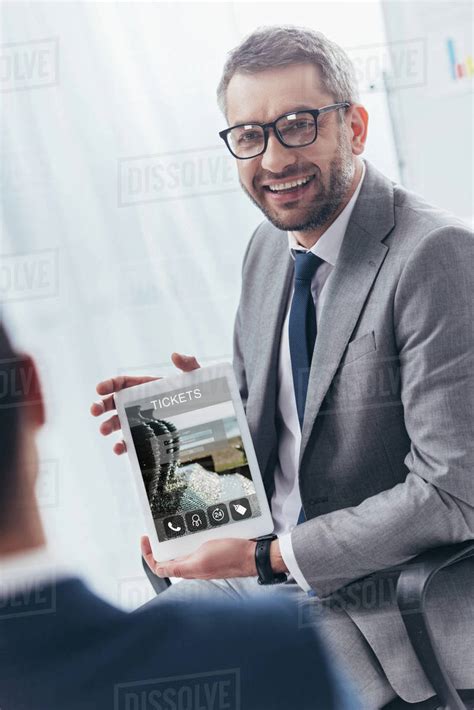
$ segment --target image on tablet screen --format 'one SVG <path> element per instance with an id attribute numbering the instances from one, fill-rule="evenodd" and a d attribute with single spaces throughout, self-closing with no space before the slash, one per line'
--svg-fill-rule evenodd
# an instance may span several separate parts
<path id="1" fill-rule="evenodd" d="M 224 376 L 186 388 L 176 389 L 128 404 L 125 409 L 159 542 L 258 516 L 261 514 L 227 380 Z"/>

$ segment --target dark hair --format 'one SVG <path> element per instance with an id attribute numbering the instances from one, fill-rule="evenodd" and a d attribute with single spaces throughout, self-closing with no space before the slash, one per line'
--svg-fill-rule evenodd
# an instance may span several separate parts
<path id="1" fill-rule="evenodd" d="M 17 453 L 19 425 L 19 402 L 21 398 L 15 382 L 19 356 L 14 350 L 3 326 L 0 321 L 0 529 L 3 525 L 7 516 L 8 507 L 14 493 L 15 482 L 13 478 Z"/>

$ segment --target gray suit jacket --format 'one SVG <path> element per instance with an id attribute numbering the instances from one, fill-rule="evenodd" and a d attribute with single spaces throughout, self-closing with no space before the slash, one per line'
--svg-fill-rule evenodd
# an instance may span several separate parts
<path id="1" fill-rule="evenodd" d="M 302 435 L 299 482 L 307 522 L 295 528 L 291 539 L 301 572 L 322 599 L 350 616 L 372 647 L 396 692 L 410 702 L 423 700 L 433 692 L 409 644 L 395 598 L 397 568 L 429 548 L 474 538 L 474 236 L 462 223 L 386 178 L 366 161 L 367 172 L 335 266 L 329 278 L 312 362 Z M 293 272 L 286 234 L 265 221 L 255 230 L 244 257 L 242 293 L 235 323 L 234 366 L 268 496 L 272 494 L 277 448 L 275 417 L 279 340 Z M 427 601 L 433 613 L 433 628 L 457 687 L 474 687 L 474 562 L 470 559 L 440 574 Z"/>

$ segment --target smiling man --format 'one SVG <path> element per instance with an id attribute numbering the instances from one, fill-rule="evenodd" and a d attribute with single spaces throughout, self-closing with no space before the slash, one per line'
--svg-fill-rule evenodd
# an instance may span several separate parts
<path id="1" fill-rule="evenodd" d="M 142 542 L 143 555 L 156 575 L 186 577 L 155 600 L 172 595 L 195 602 L 196 594 L 212 592 L 217 595 L 285 594 L 310 609 L 336 658 L 350 672 L 367 710 L 382 707 L 397 695 L 410 702 L 419 702 L 435 694 L 409 644 L 393 591 L 393 578 L 400 566 L 429 549 L 474 538 L 474 446 L 472 432 L 474 373 L 474 238 L 458 219 L 432 206 L 387 178 L 361 157 L 367 137 L 368 116 L 358 97 L 353 67 L 343 50 L 316 31 L 294 27 L 259 28 L 230 53 L 218 89 L 218 100 L 229 126 L 219 134 L 236 160 L 241 186 L 266 217 L 251 237 L 244 258 L 242 292 L 235 323 L 234 367 L 275 522 L 275 537 L 260 544 L 257 558 L 255 541 L 229 539 L 206 543 L 195 554 L 162 565 L 153 559 L 148 539 Z M 427 606 L 434 611 L 432 629 L 456 688 L 473 687 L 474 569 L 470 560 L 436 576 Z M 95 416 L 114 410 L 113 391 L 142 381 L 137 378 L 115 378 L 97 386 L 103 400 L 91 409 Z M 173 354 L 173 363 L 185 371 L 199 366 L 195 358 Z M 104 435 L 120 428 L 115 414 L 100 426 Z M 125 451 L 122 441 L 114 446 L 117 453 Z"/>
<path id="2" fill-rule="evenodd" d="M 303 233 L 309 248 L 315 241 L 344 208 L 360 181 L 363 169 L 362 162 L 355 163 L 353 156 L 363 153 L 368 115 L 363 106 L 342 102 L 334 103 L 331 93 L 322 84 L 320 73 L 314 64 L 296 63 L 264 70 L 256 74 L 234 73 L 228 83 L 222 106 L 231 127 L 220 133 L 234 157 L 240 159 L 238 164 L 240 184 L 246 193 L 272 224 L 279 229 Z M 345 116 L 350 108 L 350 125 L 356 140 L 347 140 Z M 288 148 L 305 147 L 296 160 L 289 160 Z M 353 91 L 342 89 L 342 94 L 354 100 Z"/>

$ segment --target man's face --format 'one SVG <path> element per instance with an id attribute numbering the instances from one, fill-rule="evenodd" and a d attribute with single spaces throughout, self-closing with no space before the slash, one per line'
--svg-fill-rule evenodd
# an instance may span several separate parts
<path id="1" fill-rule="evenodd" d="M 341 123 L 338 111 L 332 111 L 318 117 L 318 136 L 315 142 L 305 147 L 297 148 L 287 148 L 280 143 L 271 129 L 265 153 L 254 158 L 237 161 L 240 183 L 245 192 L 273 225 L 282 230 L 306 231 L 328 224 L 341 206 L 348 191 L 354 175 L 354 166 L 350 134 L 350 118 Z M 322 89 L 318 69 L 310 64 L 295 64 L 287 66 L 269 69 L 252 75 L 235 74 L 230 81 L 227 90 L 227 115 L 229 126 L 249 122 L 265 123 L 274 120 L 286 112 L 304 108 L 314 109 L 335 103 L 334 98 Z M 304 186 L 281 192 L 272 192 L 269 186 L 307 177 L 311 178 Z"/>

